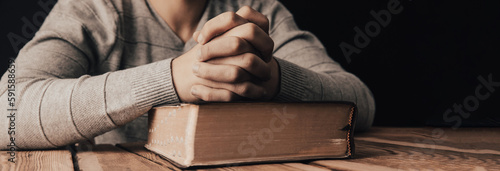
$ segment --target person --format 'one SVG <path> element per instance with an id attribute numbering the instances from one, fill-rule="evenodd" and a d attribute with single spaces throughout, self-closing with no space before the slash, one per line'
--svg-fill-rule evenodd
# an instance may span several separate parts
<path id="1" fill-rule="evenodd" d="M 367 130 L 373 122 L 375 108 L 372 94 L 365 84 L 354 75 L 343 70 L 341 66 L 329 57 L 320 41 L 312 33 L 298 29 L 291 13 L 277 0 L 104 0 L 100 1 L 86 0 L 60 0 L 54 7 L 33 39 L 23 47 L 15 61 L 15 78 L 16 112 L 14 121 L 9 121 L 9 117 L 1 117 L 0 148 L 6 148 L 10 142 L 10 137 L 14 137 L 16 146 L 23 149 L 53 148 L 95 138 L 95 143 L 118 143 L 147 140 L 147 111 L 156 105 L 210 101 L 350 101 L 356 103 L 359 111 L 355 130 Z M 0 87 L 1 99 L 7 99 L 7 73 L 4 73 Z M 0 111 L 7 111 L 9 105 L 0 105 Z M 13 135 L 8 130 L 13 122 L 15 126 Z"/>

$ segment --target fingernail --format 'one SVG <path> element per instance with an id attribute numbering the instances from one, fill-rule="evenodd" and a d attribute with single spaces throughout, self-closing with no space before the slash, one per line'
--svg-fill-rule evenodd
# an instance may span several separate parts
<path id="1" fill-rule="evenodd" d="M 199 68 L 199 64 L 197 63 L 196 63 L 195 64 L 194 63 L 192 67 L 193 73 L 196 73 L 194 74 L 198 73 Z"/>
<path id="2" fill-rule="evenodd" d="M 196 89 L 192 87 L 191 90 L 191 94 L 195 96 L 197 96 L 197 90 Z"/>
<path id="3" fill-rule="evenodd" d="M 204 44 L 204 38 L 202 34 L 200 33 L 198 36 L 198 40 L 197 38 L 198 43 L 203 44 Z"/>
<path id="4" fill-rule="evenodd" d="M 197 41 L 197 37 L 194 37 L 199 34 L 199 31 L 195 31 L 192 36 L 195 41 Z"/>

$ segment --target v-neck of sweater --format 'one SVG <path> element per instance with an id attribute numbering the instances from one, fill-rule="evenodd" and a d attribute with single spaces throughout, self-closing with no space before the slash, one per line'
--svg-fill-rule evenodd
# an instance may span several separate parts
<path id="1" fill-rule="evenodd" d="M 163 19 L 156 11 L 152 6 L 149 0 L 145 0 L 146 4 L 152 15 L 155 19 L 162 27 L 166 33 L 167 34 L 172 35 L 173 39 L 171 41 L 175 47 L 179 49 L 183 49 L 183 52 L 186 52 L 193 48 L 193 47 L 198 43 L 192 39 L 194 38 L 191 38 L 186 42 L 183 41 Z M 211 0 L 207 0 L 204 11 L 200 20 L 198 23 L 196 30 L 201 30 L 204 24 L 208 21 L 211 8 L 212 4 L 213 5 Z"/>

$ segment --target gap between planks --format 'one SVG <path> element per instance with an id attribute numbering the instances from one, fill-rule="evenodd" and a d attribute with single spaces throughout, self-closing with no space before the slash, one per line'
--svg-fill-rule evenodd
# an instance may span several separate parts
<path id="1" fill-rule="evenodd" d="M 16 163 L 12 163 L 7 160 L 10 154 L 5 151 L 1 151 L 0 158 L 0 170 L 46 170 L 58 170 L 67 171 L 74 170 L 71 154 L 67 149 L 63 148 L 47 150 L 16 151 Z"/>
<path id="2" fill-rule="evenodd" d="M 77 146 L 76 151 L 78 152 L 76 153 L 79 169 L 84 171 L 87 170 L 97 171 L 102 170 L 164 170 L 168 169 L 156 163 L 144 158 L 112 145 L 105 145 L 87 146 L 90 147 L 86 150 L 79 150 Z"/>

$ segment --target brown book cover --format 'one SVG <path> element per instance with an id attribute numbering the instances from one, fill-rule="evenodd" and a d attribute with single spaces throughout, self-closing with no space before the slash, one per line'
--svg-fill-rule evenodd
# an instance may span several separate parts
<path id="1" fill-rule="evenodd" d="M 145 147 L 181 167 L 217 165 L 244 163 L 299 160 L 329 158 L 350 158 L 354 152 L 353 133 L 356 108 L 353 103 L 345 102 L 306 102 L 288 103 L 266 102 L 254 102 L 250 103 L 223 103 L 185 104 L 154 107 L 149 113 L 149 132 L 148 141 Z"/>

